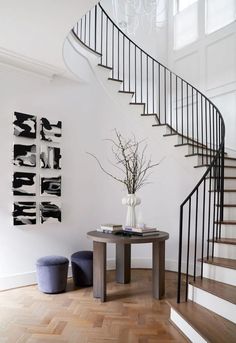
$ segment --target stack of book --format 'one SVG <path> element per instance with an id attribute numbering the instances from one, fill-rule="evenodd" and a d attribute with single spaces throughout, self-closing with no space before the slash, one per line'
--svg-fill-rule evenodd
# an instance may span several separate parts
<path id="1" fill-rule="evenodd" d="M 134 227 L 124 227 L 124 232 L 130 233 L 136 235 L 143 236 L 147 236 L 154 235 L 159 233 L 159 229 L 158 231 L 157 228 L 149 227 L 144 227 L 140 228 Z"/>
<path id="2" fill-rule="evenodd" d="M 120 224 L 102 224 L 97 230 L 98 232 L 109 233 L 113 233 L 118 232 L 123 230 L 123 226 Z"/>

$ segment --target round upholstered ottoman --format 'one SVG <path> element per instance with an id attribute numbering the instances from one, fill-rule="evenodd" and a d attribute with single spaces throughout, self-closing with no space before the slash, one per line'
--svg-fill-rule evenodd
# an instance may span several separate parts
<path id="1" fill-rule="evenodd" d="M 75 286 L 80 287 L 85 287 L 92 286 L 93 284 L 93 252 L 91 251 L 80 251 L 73 254 L 72 253 L 71 260 L 73 278 Z"/>
<path id="2" fill-rule="evenodd" d="M 46 256 L 37 260 L 36 267 L 38 284 L 39 290 L 45 293 L 57 293 L 64 292 L 66 288 L 67 283 L 68 267 L 69 261 L 66 257 L 60 256 Z"/>

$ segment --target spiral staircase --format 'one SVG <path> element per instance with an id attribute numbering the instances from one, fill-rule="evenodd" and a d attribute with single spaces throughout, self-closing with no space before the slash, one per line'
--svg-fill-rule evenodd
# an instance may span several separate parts
<path id="1" fill-rule="evenodd" d="M 223 117 L 218 109 L 206 96 L 193 86 L 149 55 L 130 39 L 112 20 L 99 3 L 79 20 L 71 32 L 70 37 L 74 41 L 72 45 L 82 47 L 98 66 L 109 73 L 108 80 L 117 84 L 119 93 L 130 97 L 130 106 L 139 106 L 141 116 L 154 118 L 155 122 L 152 127 L 166 127 L 165 137 L 177 136 L 178 142 L 176 148 L 186 146 L 188 150 L 186 157 L 198 162 L 194 168 L 202 168 L 204 174 L 194 188 L 180 206 L 179 229 L 179 243 L 178 280 L 177 299 L 168 300 L 171 308 L 170 320 L 177 327 L 193 342 L 236 342 L 236 158 L 225 153 L 225 129 Z"/>

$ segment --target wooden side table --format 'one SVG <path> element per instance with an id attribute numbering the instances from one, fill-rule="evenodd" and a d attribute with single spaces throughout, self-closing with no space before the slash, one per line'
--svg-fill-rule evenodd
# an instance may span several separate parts
<path id="1" fill-rule="evenodd" d="M 130 283 L 131 263 L 131 244 L 135 244 L 152 243 L 152 254 L 153 263 L 152 267 L 153 293 L 153 297 L 159 299 L 165 294 L 165 242 L 169 237 L 168 233 L 160 231 L 158 235 L 156 234 L 144 237 L 142 236 L 123 236 L 119 235 L 102 233 L 97 231 L 91 231 L 87 233 L 87 237 L 93 240 L 93 294 L 95 298 L 100 298 L 102 302 L 106 302 L 106 247 L 107 243 L 111 243 L 116 244 L 116 281 L 120 283 Z"/>

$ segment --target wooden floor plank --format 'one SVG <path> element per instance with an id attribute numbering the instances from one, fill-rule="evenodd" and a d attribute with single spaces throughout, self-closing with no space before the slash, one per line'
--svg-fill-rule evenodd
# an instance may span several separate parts
<path id="1" fill-rule="evenodd" d="M 131 284 L 116 284 L 115 279 L 115 272 L 107 272 L 108 285 L 107 290 L 108 295 L 106 303 L 102 303 L 98 300 L 93 298 L 92 288 L 74 289 L 71 279 L 68 284 L 67 292 L 54 295 L 40 293 L 36 286 L 31 286 L 0 292 L 0 342 L 15 343 L 53 343 L 99 343 L 112 342 L 116 343 L 163 342 L 176 342 L 183 343 L 187 340 L 175 329 L 169 321 L 169 307 L 165 299 L 176 296 L 177 273 L 166 272 L 166 297 L 160 301 L 152 298 L 152 270 L 132 270 Z"/>

